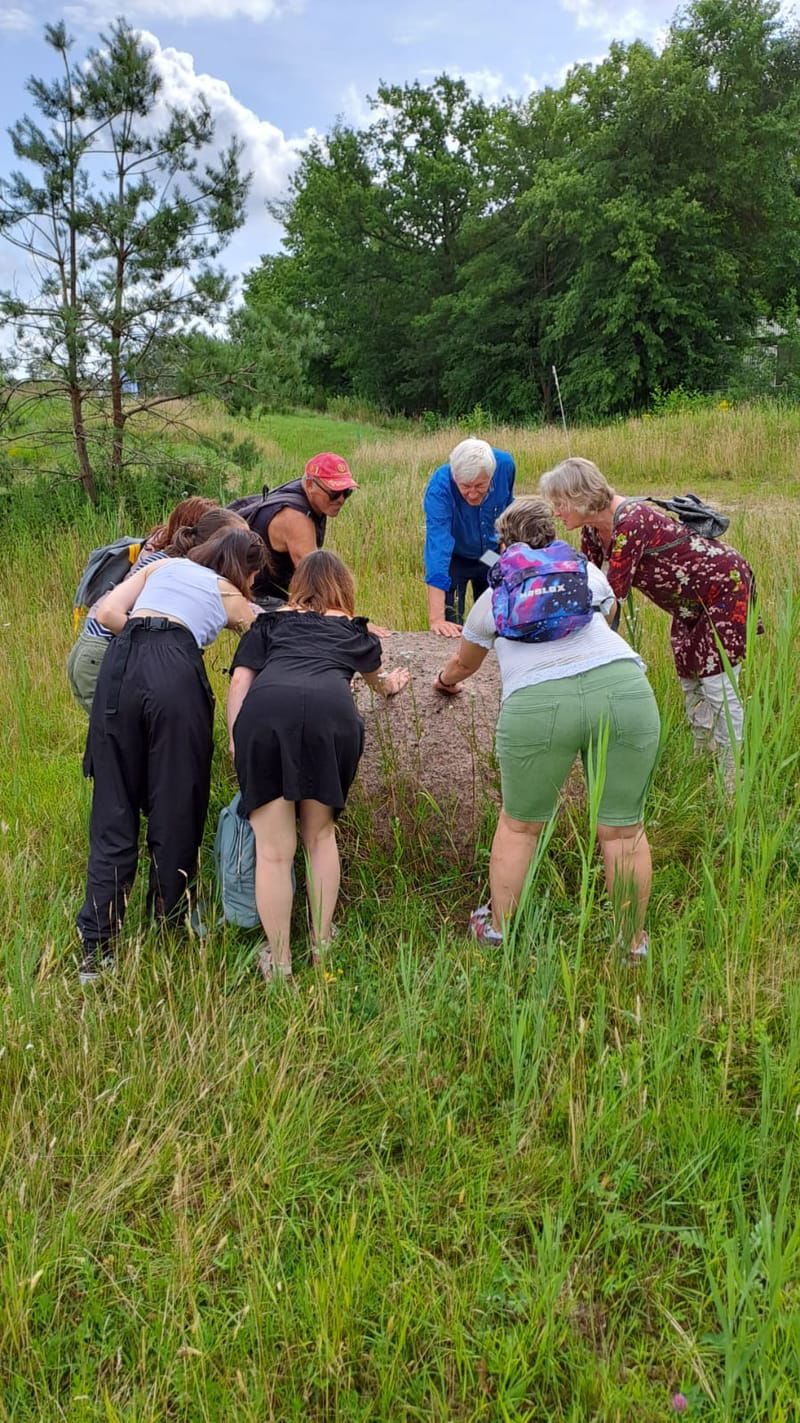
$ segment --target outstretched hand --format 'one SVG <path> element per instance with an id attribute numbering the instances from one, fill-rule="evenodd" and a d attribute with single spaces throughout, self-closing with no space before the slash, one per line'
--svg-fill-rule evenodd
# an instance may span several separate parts
<path id="1" fill-rule="evenodd" d="M 460 625 L 455 623 L 449 622 L 444 619 L 434 621 L 430 623 L 430 631 L 434 634 L 448 638 L 460 638 L 462 630 Z"/>
<path id="2" fill-rule="evenodd" d="M 394 630 L 369 622 L 367 624 L 367 631 L 382 640 L 394 635 Z"/>
<path id="3" fill-rule="evenodd" d="M 401 692 L 410 682 L 410 672 L 408 668 L 404 667 L 399 667 L 387 674 L 383 680 L 383 686 L 384 694 L 388 697 L 394 696 Z"/>
<path id="4" fill-rule="evenodd" d="M 454 696 L 460 694 L 463 689 L 460 684 L 452 685 L 443 684 L 440 680 L 440 674 L 438 674 L 433 683 L 433 689 L 440 694 L 447 696 Z"/>

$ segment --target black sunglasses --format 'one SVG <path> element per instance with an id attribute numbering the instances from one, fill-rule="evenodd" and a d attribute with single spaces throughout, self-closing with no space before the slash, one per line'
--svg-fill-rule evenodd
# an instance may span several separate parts
<path id="1" fill-rule="evenodd" d="M 339 499 L 346 501 L 351 495 L 354 492 L 352 488 L 336 491 L 330 489 L 321 481 L 317 479 L 313 481 L 325 494 L 330 502 L 334 502 Z"/>

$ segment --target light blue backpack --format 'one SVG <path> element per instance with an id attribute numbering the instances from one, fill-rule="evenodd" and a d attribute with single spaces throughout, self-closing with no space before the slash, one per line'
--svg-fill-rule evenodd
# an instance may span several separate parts
<path id="1" fill-rule="evenodd" d="M 214 846 L 214 857 L 225 921 L 246 928 L 258 927 L 260 923 L 255 897 L 255 839 L 249 821 L 239 815 L 240 796 L 238 791 L 232 801 L 220 811 Z"/>

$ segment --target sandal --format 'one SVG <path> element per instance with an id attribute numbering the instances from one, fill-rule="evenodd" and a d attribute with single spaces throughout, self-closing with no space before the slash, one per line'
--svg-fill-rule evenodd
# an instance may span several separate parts
<path id="1" fill-rule="evenodd" d="M 336 936 L 336 929 L 332 928 L 330 939 L 316 943 L 312 943 L 310 947 L 310 962 L 313 968 L 318 968 L 323 967 L 329 962 L 333 941 Z"/>
<path id="2" fill-rule="evenodd" d="M 291 965 L 279 965 L 275 963 L 271 947 L 265 940 L 257 949 L 257 961 L 258 967 L 266 983 L 272 982 L 279 977 L 288 982 L 293 980 L 293 974 Z"/>
<path id="3" fill-rule="evenodd" d="M 639 940 L 634 948 L 622 948 L 623 960 L 629 965 L 634 967 L 646 962 L 648 956 L 650 944 L 649 935 L 647 931 L 643 931 Z"/>

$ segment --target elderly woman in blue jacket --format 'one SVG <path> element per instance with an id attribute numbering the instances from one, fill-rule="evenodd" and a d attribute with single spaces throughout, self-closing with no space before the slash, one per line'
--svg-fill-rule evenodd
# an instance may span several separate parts
<path id="1" fill-rule="evenodd" d="M 488 569 L 481 561 L 482 555 L 498 546 L 494 522 L 513 500 L 515 462 L 509 453 L 492 447 L 484 440 L 469 438 L 459 443 L 451 452 L 448 462 L 434 471 L 426 488 L 423 503 L 426 522 L 425 552 L 424 556 L 430 631 L 443 636 L 459 637 L 464 618 L 467 587 L 471 582 L 474 601 L 486 590 Z"/>

